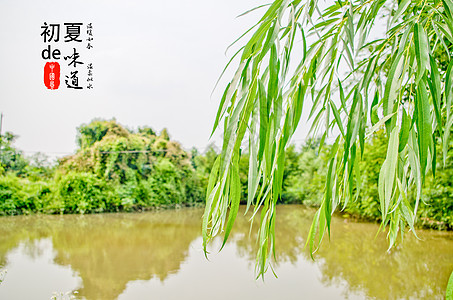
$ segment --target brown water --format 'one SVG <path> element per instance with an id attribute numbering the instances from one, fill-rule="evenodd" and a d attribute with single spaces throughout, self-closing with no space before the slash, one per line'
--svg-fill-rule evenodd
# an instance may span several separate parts
<path id="1" fill-rule="evenodd" d="M 208 262 L 201 251 L 200 225 L 202 209 L 183 209 L 134 214 L 111 214 L 76 216 L 25 216 L 0 218 L 0 269 L 7 270 L 0 288 L 0 299 L 51 299 L 53 292 L 64 293 L 58 299 L 274 299 L 443 299 L 449 275 L 453 269 L 453 233 L 418 230 L 419 240 L 410 234 L 406 235 L 403 244 L 388 252 L 384 233 L 375 237 L 378 228 L 376 224 L 358 223 L 334 217 L 331 243 L 326 240 L 313 262 L 304 248 L 304 242 L 314 211 L 298 206 L 279 206 L 277 212 L 277 251 L 276 278 L 269 271 L 264 281 L 254 279 L 255 239 L 248 236 L 249 224 L 245 218 L 237 218 L 234 231 L 222 252 L 216 253 L 221 241 L 215 239 Z"/>

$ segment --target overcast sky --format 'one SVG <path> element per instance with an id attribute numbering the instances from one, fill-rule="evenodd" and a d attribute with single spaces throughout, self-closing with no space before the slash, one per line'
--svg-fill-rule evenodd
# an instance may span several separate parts
<path id="1" fill-rule="evenodd" d="M 165 127 L 169 130 L 171 137 L 181 143 L 186 150 L 194 146 L 203 151 L 208 144 L 210 132 L 223 86 L 211 97 L 211 92 L 217 79 L 232 53 L 225 54 L 226 47 L 259 18 L 260 13 L 253 13 L 241 18 L 235 18 L 241 13 L 262 3 L 257 0 L 200 0 L 146 1 L 142 0 L 104 1 L 63 1 L 1 0 L 0 5 L 0 111 L 4 113 L 3 132 L 10 131 L 20 136 L 15 145 L 28 154 L 38 151 L 50 154 L 71 153 L 76 149 L 76 127 L 95 118 L 113 119 L 130 128 L 147 125 L 158 131 Z M 73 45 L 80 54 L 80 61 L 93 64 L 93 90 L 86 90 L 86 65 L 79 65 L 80 80 L 85 88 L 81 90 L 71 90 L 66 88 L 64 81 L 69 69 L 64 59 L 56 60 L 62 67 L 62 81 L 59 90 L 47 90 L 43 81 L 45 60 L 41 57 L 42 50 L 47 47 L 41 35 L 43 22 L 61 24 L 60 43 L 50 43 L 51 47 L 61 50 L 63 56 L 72 54 Z M 86 23 L 93 23 L 93 50 L 84 49 L 88 43 L 66 43 L 62 41 L 66 30 L 62 23 L 84 22 L 82 38 L 86 39 Z M 218 145 L 220 139 L 214 138 Z"/>

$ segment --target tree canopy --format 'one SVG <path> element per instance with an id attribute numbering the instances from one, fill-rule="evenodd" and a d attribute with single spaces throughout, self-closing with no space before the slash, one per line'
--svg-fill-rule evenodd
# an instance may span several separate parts
<path id="1" fill-rule="evenodd" d="M 405 0 L 397 1 L 375 0 L 339 0 L 320 3 L 316 0 L 277 0 L 249 11 L 264 10 L 263 15 L 255 25 L 244 33 L 235 43 L 247 39 L 231 59 L 226 68 L 237 62 L 237 68 L 221 99 L 214 125 L 213 132 L 223 126 L 223 148 L 212 169 L 207 192 L 207 201 L 203 222 L 204 248 L 213 237 L 223 231 L 225 242 L 235 222 L 240 200 L 239 160 L 246 140 L 249 163 L 247 210 L 253 208 L 254 215 L 260 215 L 261 222 L 258 231 L 257 273 L 262 276 L 268 268 L 271 256 L 274 252 L 275 204 L 281 195 L 286 149 L 301 119 L 303 109 L 307 110 L 311 136 L 320 136 L 320 147 L 330 140 L 327 172 L 322 203 L 314 218 L 307 241 L 311 253 L 316 252 L 326 232 L 330 236 L 331 215 L 334 211 L 348 206 L 359 194 L 361 183 L 359 163 L 363 158 L 365 140 L 379 129 L 384 129 L 388 151 L 379 171 L 378 185 L 382 230 L 388 230 L 389 246 L 393 246 L 398 236 L 403 234 L 407 227 L 412 231 L 423 185 L 427 174 L 436 174 L 437 155 L 446 161 L 453 118 L 451 110 L 453 94 L 452 85 L 453 1 L 449 0 Z M 436 144 L 442 144 L 441 155 L 436 150 Z M 416 198 L 413 206 L 409 197 Z"/>

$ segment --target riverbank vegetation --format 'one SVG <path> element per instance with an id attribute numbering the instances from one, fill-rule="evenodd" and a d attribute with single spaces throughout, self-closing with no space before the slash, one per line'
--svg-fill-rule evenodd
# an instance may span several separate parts
<path id="1" fill-rule="evenodd" d="M 39 213 L 59 214 L 74 213 L 92 213 L 126 211 L 139 211 L 159 208 L 203 205 L 210 172 L 218 153 L 213 146 L 200 153 L 196 148 L 186 152 L 179 143 L 172 140 L 165 129 L 158 134 L 148 126 L 131 131 L 114 120 L 94 120 L 90 123 L 81 125 L 77 130 L 77 143 L 79 147 L 75 154 L 60 159 L 56 165 L 48 166 L 42 154 L 27 158 L 13 145 L 16 136 L 8 132 L 1 137 L 0 215 L 9 215 Z M 279 203 L 300 203 L 310 206 L 319 206 L 324 192 L 329 146 L 325 146 L 319 152 L 319 140 L 311 140 L 300 147 L 292 145 L 287 149 L 283 179 L 283 188 Z M 377 184 L 381 165 L 386 155 L 386 139 L 382 131 L 378 131 L 366 144 L 360 168 L 362 181 L 352 200 L 343 212 L 348 216 L 355 216 L 372 221 L 379 221 L 381 217 Z M 451 179 L 453 174 L 452 146 L 449 146 L 446 167 L 439 165 L 435 179 L 431 176 L 427 177 L 418 210 L 418 222 L 420 226 L 442 229 L 453 229 L 453 207 Z M 246 203 L 248 183 L 248 154 L 244 152 L 239 162 L 242 202 Z"/>
<path id="2" fill-rule="evenodd" d="M 180 144 L 171 140 L 165 129 L 158 135 L 149 127 L 140 128 L 136 131 L 127 129 L 114 121 L 95 120 L 78 128 L 77 142 L 79 146 L 76 154 L 62 158 L 51 170 L 45 166 L 37 166 L 25 158 L 22 153 L 12 146 L 14 135 L 8 134 L 9 139 L 2 139 L 2 154 L 8 149 L 8 157 L 2 160 L 2 175 L 0 179 L 0 210 L 3 215 L 10 215 L 36 212 L 49 213 L 89 213 L 123 211 L 135 211 L 168 206 L 194 205 L 204 200 L 204 179 L 198 176 L 192 163 L 190 154 L 183 150 Z"/>

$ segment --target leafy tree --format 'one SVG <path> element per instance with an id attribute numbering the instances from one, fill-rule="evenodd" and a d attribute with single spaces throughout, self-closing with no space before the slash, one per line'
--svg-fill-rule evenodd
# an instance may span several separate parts
<path id="1" fill-rule="evenodd" d="M 325 166 L 327 158 L 327 152 L 325 148 L 322 152 L 318 152 L 318 148 L 311 140 L 308 143 L 302 146 L 300 154 L 294 151 L 294 146 L 290 146 L 287 150 L 285 161 L 286 164 L 283 177 L 282 198 L 284 202 L 301 202 L 307 205 L 319 206 L 322 198 L 324 183 L 325 185 L 325 176 L 327 171 Z"/>
<path id="2" fill-rule="evenodd" d="M 95 119 L 88 124 L 83 124 L 77 128 L 78 133 L 76 139 L 80 149 L 83 149 L 92 146 L 96 142 L 100 141 L 108 134 L 119 136 L 127 137 L 130 133 L 128 130 L 121 126 L 113 119 L 109 121 L 99 119 Z"/>
<path id="3" fill-rule="evenodd" d="M 381 167 L 386 158 L 387 142 L 385 134 L 383 130 L 379 130 L 373 134 L 365 144 L 363 159 L 360 163 L 361 179 L 361 184 L 359 194 L 356 200 L 349 203 L 345 210 L 351 213 L 360 215 L 366 219 L 374 221 L 381 220 L 381 216 L 379 198 L 378 184 Z"/>
<path id="4" fill-rule="evenodd" d="M 238 57 L 238 66 L 222 97 L 214 125 L 214 131 L 223 123 L 224 141 L 221 153 L 214 165 L 209 182 L 206 208 L 203 220 L 203 234 L 204 246 L 219 232 L 224 231 L 227 240 L 237 214 L 240 200 L 240 186 L 239 165 L 243 140 L 248 139 L 249 166 L 247 208 L 252 207 L 261 218 L 258 235 L 257 269 L 261 276 L 268 269 L 270 256 L 274 251 L 275 206 L 281 195 L 285 163 L 285 152 L 291 138 L 300 121 L 303 108 L 307 109 L 311 124 L 310 135 L 321 135 L 320 146 L 330 139 L 334 141 L 330 148 L 325 186 L 321 205 L 314 218 L 307 242 L 312 253 L 318 247 L 325 233 L 330 234 L 331 215 L 340 205 L 346 207 L 355 198 L 361 181 L 360 162 L 363 158 L 366 138 L 384 126 L 386 145 L 386 156 L 380 168 L 377 188 L 383 229 L 387 228 L 390 247 L 394 244 L 399 233 L 404 231 L 407 225 L 412 230 L 425 178 L 432 171 L 435 175 L 437 159 L 435 143 L 443 144 L 443 163 L 447 161 L 450 129 L 453 124 L 452 105 L 453 61 L 450 54 L 453 42 L 453 0 L 403 0 L 399 1 L 369 0 L 330 1 L 324 7 L 315 0 L 275 1 L 257 8 L 266 9 L 260 20 L 244 36 L 250 37 L 233 57 Z M 415 190 L 413 206 L 409 198 L 411 190 Z"/>
<path id="5" fill-rule="evenodd" d="M 209 175 L 211 171 L 217 156 L 219 155 L 215 148 L 215 145 L 209 145 L 203 154 L 199 154 L 197 149 L 193 148 L 192 152 L 191 161 L 194 168 L 200 181 L 201 181 L 203 187 L 206 188 L 208 183 Z"/>
<path id="6" fill-rule="evenodd" d="M 156 132 L 150 127 L 146 126 L 142 127 L 141 126 L 138 130 L 138 133 L 149 137 L 154 136 L 156 136 Z"/>
<path id="7" fill-rule="evenodd" d="M 56 167 L 54 163 L 50 161 L 50 159 L 45 153 L 38 152 L 29 157 L 29 164 L 27 165 L 26 174 L 28 178 L 36 181 L 43 179 L 49 179 L 53 177 Z"/>
<path id="8" fill-rule="evenodd" d="M 167 129 L 165 128 L 161 131 L 160 136 L 161 138 L 167 141 L 171 140 L 170 139 L 170 136 Z"/>
<path id="9" fill-rule="evenodd" d="M 420 203 L 420 222 L 428 227 L 445 229 L 446 228 L 453 229 L 453 188 L 452 184 L 453 172 L 453 141 L 450 140 L 447 150 L 447 158 L 444 166 L 436 174 L 436 178 L 429 176 L 426 180 L 426 186 L 422 193 L 422 198 L 424 201 Z M 437 145 L 437 151 L 440 153 L 445 150 L 440 145 Z"/>
<path id="10" fill-rule="evenodd" d="M 0 136 L 0 172 L 12 172 L 18 175 L 25 175 L 28 162 L 21 151 L 17 149 L 13 146 L 14 141 L 19 137 L 11 132 L 7 132 Z"/>
<path id="11" fill-rule="evenodd" d="M 95 120 L 78 128 L 81 147 L 76 154 L 61 159 L 58 170 L 58 191 L 64 200 L 60 206 L 64 208 L 63 212 L 78 213 L 124 210 L 141 210 L 156 206 L 183 205 L 187 204 L 192 205 L 204 198 L 204 189 L 203 182 L 198 178 L 190 161 L 190 156 L 177 142 L 170 140 L 167 130 L 163 130 L 160 136 L 156 136 L 154 131 L 149 127 L 140 128 L 135 133 L 125 128 L 114 120 Z M 53 211 L 59 211 L 57 206 Z"/>

